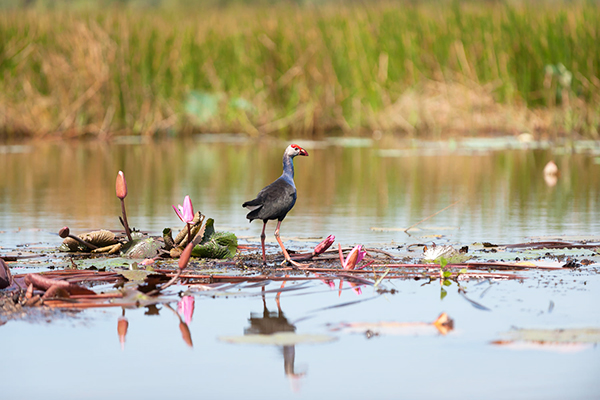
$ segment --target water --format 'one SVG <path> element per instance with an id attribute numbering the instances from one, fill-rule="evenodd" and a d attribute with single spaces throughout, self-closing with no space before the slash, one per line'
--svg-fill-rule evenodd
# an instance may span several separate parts
<path id="1" fill-rule="evenodd" d="M 6 361 L 0 369 L 4 382 L 3 399 L 141 397 L 149 399 L 190 395 L 212 398 L 433 398 L 598 399 L 600 363 L 597 345 L 501 346 L 491 342 L 506 339 L 512 328 L 545 329 L 600 328 L 598 263 L 575 271 L 524 271 L 525 281 L 461 283 L 469 298 L 488 308 L 489 312 L 472 306 L 452 283 L 442 301 L 439 283 L 424 285 L 425 280 L 382 281 L 383 287 L 397 291 L 381 295 L 367 285 L 359 296 L 346 284 L 341 292 L 318 281 L 286 283 L 286 288 L 301 285 L 296 291 L 282 292 L 278 302 L 274 291 L 262 298 L 260 286 L 243 283 L 214 298 L 195 291 L 195 310 L 189 326 L 193 348 L 182 339 L 177 313 L 162 305 L 157 316 L 145 308 L 124 310 L 129 326 L 122 350 L 116 329 L 122 308 L 91 310 L 8 322 L 0 328 L 0 350 Z M 597 143 L 568 148 L 544 145 L 524 150 L 516 142 L 422 143 L 398 143 L 388 138 L 379 141 L 297 142 L 309 151 L 310 157 L 295 159 L 298 202 L 282 226 L 282 237 L 290 248 L 307 248 L 332 233 L 343 246 L 359 243 L 395 251 L 399 246 L 430 241 L 463 245 L 475 242 L 520 243 L 531 237 L 597 237 L 599 231 L 600 168 Z M 241 205 L 281 173 L 281 154 L 287 143 L 242 141 L 233 136 L 224 142 L 207 136 L 185 142 L 147 143 L 49 143 L 2 147 L 0 187 L 0 253 L 16 250 L 16 245 L 55 246 L 62 241 L 54 232 L 66 224 L 76 233 L 97 228 L 118 229 L 119 203 L 114 194 L 116 172 L 124 170 L 130 190 L 126 202 L 131 225 L 158 234 L 164 227 L 181 225 L 171 207 L 189 193 L 196 208 L 216 220 L 217 229 L 234 231 L 244 243 L 257 243 L 262 224 L 248 224 Z M 253 323 L 276 326 L 276 331 L 294 329 L 297 334 L 331 336 L 335 341 L 291 346 L 234 344 L 222 340 L 227 336 L 243 337 Z M 343 323 L 374 323 L 382 321 L 419 324 L 376 336 L 332 330 Z M 444 311 L 454 320 L 454 330 L 443 336 L 430 324 Z M 555 185 L 547 185 L 541 171 L 552 158 L 562 171 Z M 459 203 L 423 223 L 409 236 L 400 231 L 460 199 Z M 267 284 L 267 291 L 281 287 L 281 281 Z"/>

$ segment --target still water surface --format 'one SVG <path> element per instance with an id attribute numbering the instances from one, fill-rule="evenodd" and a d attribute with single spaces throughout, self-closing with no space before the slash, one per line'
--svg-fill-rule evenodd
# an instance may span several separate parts
<path id="1" fill-rule="evenodd" d="M 596 399 L 600 390 L 600 358 L 597 345 L 518 349 L 490 344 L 515 327 L 544 329 L 600 327 L 598 264 L 577 271 L 527 272 L 525 281 L 463 283 L 469 297 L 491 309 L 477 309 L 461 296 L 454 283 L 441 301 L 439 285 L 413 281 L 382 282 L 397 293 L 380 295 L 371 287 L 364 287 L 360 296 L 349 288 L 340 292 L 320 282 L 287 282 L 286 287 L 304 284 L 296 291 L 282 292 L 278 305 L 274 292 L 261 297 L 261 288 L 243 284 L 215 297 L 195 293 L 195 312 L 189 325 L 194 348 L 182 341 L 177 314 L 161 305 L 157 316 L 144 308 L 124 311 L 130 325 L 123 350 L 119 342 L 116 325 L 122 309 L 91 310 L 46 321 L 11 321 L 0 327 L 2 362 L 3 398 L 171 398 L 185 396 L 195 398 L 451 398 Z M 399 246 L 430 241 L 463 245 L 475 242 L 520 243 L 531 237 L 596 237 L 600 232 L 600 145 L 589 143 L 567 148 L 537 144 L 525 150 L 517 142 L 401 143 L 386 139 L 374 141 L 299 142 L 311 155 L 295 161 L 298 202 L 282 225 L 282 237 L 290 248 L 306 248 L 332 233 L 343 246 L 361 243 L 393 251 Z M 243 141 L 236 137 L 202 137 L 185 142 L 143 143 L 47 143 L 0 147 L 0 255 L 26 243 L 55 246 L 62 242 L 54 232 L 66 224 L 76 233 L 97 228 L 118 229 L 119 204 L 113 192 L 117 171 L 124 170 L 128 184 L 127 210 L 131 225 L 157 234 L 165 227 L 180 226 L 172 207 L 189 194 L 198 210 L 215 219 L 218 230 L 231 230 L 244 242 L 257 243 L 262 224 L 248 224 L 241 204 L 281 174 L 281 154 L 288 143 Z M 232 344 L 221 339 L 230 336 L 242 336 L 255 324 L 269 324 L 301 334 L 330 335 L 335 341 L 292 346 Z M 338 324 L 356 322 L 431 323 L 443 311 L 453 319 L 456 328 L 445 335 L 426 325 L 371 336 L 332 329 Z M 541 170 L 552 159 L 562 171 L 556 182 L 546 182 Z M 418 226 L 411 237 L 400 231 L 460 199 L 457 204 Z M 276 281 L 266 286 L 267 291 L 281 287 Z"/>

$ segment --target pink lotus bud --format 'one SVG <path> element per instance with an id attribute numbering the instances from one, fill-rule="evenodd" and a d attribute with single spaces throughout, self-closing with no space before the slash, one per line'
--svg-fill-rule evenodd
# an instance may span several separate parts
<path id="1" fill-rule="evenodd" d="M 315 256 L 321 254 L 327 250 L 333 243 L 335 239 L 335 235 L 330 235 L 326 238 L 315 247 L 313 251 L 313 256 Z"/>
<path id="2" fill-rule="evenodd" d="M 127 195 L 127 186 L 123 171 L 119 171 L 119 172 L 116 179 L 116 194 L 119 199 L 123 200 Z"/>
<path id="3" fill-rule="evenodd" d="M 185 269 L 188 263 L 191 256 L 191 253 L 194 246 L 193 242 L 190 242 L 185 248 L 180 256 L 178 264 L 179 265 L 179 269 L 181 270 Z"/>
<path id="4" fill-rule="evenodd" d="M 65 238 L 69 237 L 70 233 L 70 229 L 66 226 L 59 230 L 59 236 L 64 239 Z"/>

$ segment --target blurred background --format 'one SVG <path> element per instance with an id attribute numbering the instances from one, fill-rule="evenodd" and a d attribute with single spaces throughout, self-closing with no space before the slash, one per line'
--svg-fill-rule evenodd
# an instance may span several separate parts
<path id="1" fill-rule="evenodd" d="M 598 139 L 600 122 L 600 9 L 595 1 L 367 1 L 155 0 L 3 0 L 0 4 L 0 136 L 7 138 L 36 137 L 109 137 L 123 135 L 140 135 L 152 137 L 178 137 L 203 132 L 314 138 L 345 134 L 368 136 L 389 133 L 412 137 L 442 137 L 528 133 L 539 139 L 560 137 Z"/>

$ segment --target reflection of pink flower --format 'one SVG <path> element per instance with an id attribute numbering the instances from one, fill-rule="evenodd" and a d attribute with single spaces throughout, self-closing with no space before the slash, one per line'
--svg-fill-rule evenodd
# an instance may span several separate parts
<path id="1" fill-rule="evenodd" d="M 314 274 L 318 277 L 323 277 L 326 279 L 320 279 L 321 281 L 327 285 L 332 289 L 336 288 L 335 287 L 335 284 L 333 280 L 325 278 L 325 275 L 319 274 L 320 273 L 316 273 Z"/>
<path id="2" fill-rule="evenodd" d="M 119 339 L 121 346 L 121 350 L 124 350 L 125 338 L 127 333 L 128 327 L 128 321 L 126 317 L 122 316 L 123 317 L 119 317 L 118 322 L 117 328 Z"/>
<path id="3" fill-rule="evenodd" d="M 179 205 L 177 207 L 173 206 L 174 209 L 178 216 L 183 222 L 187 223 L 191 223 L 194 218 L 194 213 L 192 204 L 191 200 L 189 196 L 185 196 L 183 206 Z"/>
<path id="4" fill-rule="evenodd" d="M 341 249 L 341 244 L 339 247 L 340 259 L 343 269 L 349 270 L 353 270 L 359 262 L 363 259 L 366 254 L 366 251 L 362 250 L 362 246 L 358 245 L 354 247 L 346 259 L 346 260 L 343 259 L 343 255 Z"/>
<path id="5" fill-rule="evenodd" d="M 357 294 L 357 295 L 361 295 L 362 294 L 362 290 L 360 286 L 361 285 L 359 285 L 355 283 L 349 282 L 350 285 Z"/>
<path id="6" fill-rule="evenodd" d="M 189 325 L 192 320 L 192 318 L 194 311 L 194 303 L 195 301 L 193 296 L 183 296 L 181 300 L 178 303 L 178 311 L 184 319 L 186 324 Z"/>
<path id="7" fill-rule="evenodd" d="M 352 282 L 348 282 L 348 283 L 352 289 L 356 292 L 357 295 L 361 295 L 362 293 L 361 285 Z M 339 290 L 338 296 L 341 296 L 341 294 L 343 287 L 344 280 L 342 279 L 340 279 Z"/>
<path id="8" fill-rule="evenodd" d="M 315 256 L 321 254 L 327 250 L 333 243 L 335 239 L 335 235 L 330 235 L 326 238 L 315 247 L 313 251 L 313 256 Z"/>

